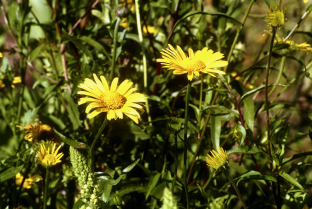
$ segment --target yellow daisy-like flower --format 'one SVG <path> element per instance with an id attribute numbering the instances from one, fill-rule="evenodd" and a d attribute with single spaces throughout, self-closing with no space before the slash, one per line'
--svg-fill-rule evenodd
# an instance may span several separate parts
<path id="1" fill-rule="evenodd" d="M 268 25 L 272 27 L 278 27 L 284 25 L 285 21 L 285 13 L 286 9 L 282 9 L 280 10 L 278 6 L 272 8 L 270 5 L 270 11 L 268 12 L 266 20 Z"/>
<path id="2" fill-rule="evenodd" d="M 56 164 L 61 162 L 61 160 L 60 160 L 64 154 L 62 153 L 58 153 L 60 146 L 58 147 L 56 147 L 56 143 L 50 141 L 44 142 L 43 140 L 40 144 L 40 147 L 38 153 L 37 151 L 38 158 L 37 158 L 41 163 L 42 165 L 47 167 L 52 166 Z"/>
<path id="3" fill-rule="evenodd" d="M 36 125 L 32 123 L 30 123 L 26 126 L 24 127 L 16 125 L 16 127 L 20 128 L 27 131 L 25 132 L 27 133 L 24 138 L 24 139 L 28 141 L 33 141 L 35 142 L 41 140 L 51 140 L 55 138 L 56 138 L 56 136 L 54 132 L 50 126 L 46 124 L 42 124 L 39 120 Z"/>
<path id="4" fill-rule="evenodd" d="M 91 102 L 87 107 L 85 112 L 88 113 L 92 109 L 97 108 L 89 114 L 88 117 L 92 118 L 102 112 L 107 112 L 107 119 L 109 120 L 118 118 L 122 119 L 124 114 L 130 118 L 136 123 L 138 124 L 138 120 L 140 116 L 136 109 L 144 112 L 142 106 L 138 103 L 142 102 L 146 102 L 146 98 L 143 94 L 139 93 L 132 93 L 138 89 L 134 88 L 129 88 L 134 84 L 127 80 L 123 81 L 118 87 L 118 77 L 114 78 L 109 88 L 107 81 L 104 76 L 100 76 L 101 82 L 95 74 L 93 74 L 95 82 L 87 77 L 83 83 L 77 86 L 85 91 L 79 91 L 78 94 L 90 96 L 89 98 L 80 98 L 78 105 L 85 104 L 83 103 Z"/>
<path id="5" fill-rule="evenodd" d="M 24 182 L 23 187 L 25 189 L 30 189 L 34 183 L 39 181 L 42 180 L 42 177 L 41 177 L 37 174 L 29 178 L 26 178 Z M 22 182 L 23 178 L 23 177 L 19 172 L 15 177 L 15 182 L 17 186 L 20 186 Z"/>
<path id="6" fill-rule="evenodd" d="M 192 80 L 194 74 L 199 77 L 199 72 L 206 73 L 210 75 L 215 77 L 214 73 L 221 74 L 226 74 L 222 71 L 213 69 L 214 68 L 227 66 L 229 62 L 220 60 L 225 56 L 219 52 L 214 53 L 211 49 L 210 51 L 206 46 L 203 50 L 199 50 L 194 54 L 193 50 L 188 48 L 189 55 L 188 57 L 178 45 L 176 51 L 169 43 L 169 49 L 164 50 L 160 53 L 163 55 L 163 58 L 157 60 L 157 62 L 161 62 L 162 65 L 170 70 L 174 70 L 172 74 L 178 75 L 187 73 L 188 80 Z"/>
<path id="7" fill-rule="evenodd" d="M 228 154 L 224 151 L 222 147 L 217 147 L 218 152 L 217 152 L 214 150 L 211 151 L 211 155 L 207 154 L 206 159 L 207 165 L 212 168 L 216 170 L 223 166 L 224 165 L 228 163 L 229 159 Z"/>
<path id="8" fill-rule="evenodd" d="M 306 53 L 311 52 L 312 52 L 312 48 L 310 44 L 308 44 L 305 42 L 300 44 L 296 44 L 295 42 L 291 40 L 287 40 L 284 42 L 283 42 L 283 38 L 279 37 L 276 33 L 275 39 L 276 37 L 276 41 L 275 42 L 277 41 L 278 43 L 284 43 L 290 45 L 290 49 L 293 50 L 297 50 L 292 46 L 296 46 L 300 51 L 308 52 Z"/>

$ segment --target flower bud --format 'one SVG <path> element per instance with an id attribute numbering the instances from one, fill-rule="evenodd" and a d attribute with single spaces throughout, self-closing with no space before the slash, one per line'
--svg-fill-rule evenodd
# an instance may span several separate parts
<path id="1" fill-rule="evenodd" d="M 126 7 L 120 6 L 122 7 L 118 7 L 115 11 L 115 15 L 120 18 L 127 18 L 125 17 L 129 16 L 130 12 L 129 9 L 126 8 Z"/>

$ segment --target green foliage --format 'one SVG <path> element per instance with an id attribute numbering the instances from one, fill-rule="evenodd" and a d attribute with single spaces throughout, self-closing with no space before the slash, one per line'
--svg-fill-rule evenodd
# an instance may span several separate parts
<path id="1" fill-rule="evenodd" d="M 312 35 L 311 14 L 312 6 L 301 1 L 249 0 L 192 1 L 142 0 L 64 1 L 8 0 L 1 3 L 0 49 L 0 157 L 0 208 L 44 208 L 44 196 L 48 190 L 47 208 L 65 209 L 70 208 L 150 208 L 154 209 L 199 208 L 239 208 L 244 201 L 249 208 L 312 208 L 312 200 L 310 192 L 312 183 L 311 166 L 312 117 L 311 86 L 311 45 Z M 187 75 L 173 73 L 158 62 L 169 44 L 180 47 L 184 52 L 201 50 L 206 47 L 225 56 L 220 60 L 229 62 L 227 66 L 215 69 L 225 73 L 213 76 L 202 73 L 191 80 L 189 89 Z M 106 111 L 108 98 L 114 98 L 111 107 L 120 101 L 106 92 L 96 96 L 98 103 L 78 104 L 81 99 L 91 96 L 80 94 L 81 86 L 86 78 L 93 80 L 93 74 L 105 77 L 110 87 L 114 77 L 119 77 L 118 86 L 126 79 L 133 83 L 134 93 L 143 93 L 147 99 L 147 103 L 141 103 L 143 111 L 134 103 L 121 116 L 111 119 Z M 59 163 L 46 170 L 36 158 L 40 140 L 52 140 L 64 155 Z M 216 150 L 219 146 L 226 150 L 229 157 L 228 169 L 215 171 L 208 168 L 205 158 L 212 149 Z M 271 29 L 265 21 L 270 6 L 286 8 L 285 16 L 288 21 L 278 28 Z M 26 128 L 31 123 L 39 122 L 52 128 L 51 135 L 39 135 L 43 129 Z M 184 67 L 200 61 L 195 58 L 187 59 L 181 56 L 175 63 Z M 99 103 L 103 112 L 93 118 L 88 118 Z M 131 117 L 137 116 L 135 110 L 140 115 L 138 124 Z M 37 140 L 26 141 L 28 133 Z M 49 149 L 46 160 L 54 157 Z M 189 106 L 185 107 L 188 88 Z M 128 99 L 124 93 L 119 99 Z"/>

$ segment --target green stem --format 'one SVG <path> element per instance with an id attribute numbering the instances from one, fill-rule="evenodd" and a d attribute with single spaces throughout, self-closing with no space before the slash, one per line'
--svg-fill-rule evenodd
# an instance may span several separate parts
<path id="1" fill-rule="evenodd" d="M 177 134 L 174 135 L 175 139 L 175 168 L 174 177 L 172 183 L 173 181 L 172 185 L 172 189 L 170 190 L 174 191 L 175 184 L 177 175 L 178 165 L 178 152 L 177 137 L 178 137 Z"/>
<path id="2" fill-rule="evenodd" d="M 268 97 L 270 97 L 274 91 L 277 86 L 277 85 L 279 82 L 281 78 L 283 70 L 285 64 L 286 56 L 283 56 L 282 58 L 280 67 L 278 76 L 275 83 L 272 88 L 270 92 L 269 93 Z"/>
<path id="3" fill-rule="evenodd" d="M 244 209 L 247 209 L 247 207 L 245 203 L 242 198 L 241 194 L 238 189 L 231 175 L 230 174 L 227 169 L 228 169 L 227 165 L 226 168 L 224 170 L 229 180 L 236 192 L 240 200 L 243 205 Z"/>
<path id="4" fill-rule="evenodd" d="M 48 194 L 49 184 L 49 172 L 50 172 L 48 167 L 46 167 L 46 172 L 45 185 L 44 200 L 43 205 L 43 209 L 46 209 L 47 203 Z"/>
<path id="5" fill-rule="evenodd" d="M 187 209 L 189 209 L 189 202 L 188 191 L 187 174 L 186 170 L 187 164 L 187 132 L 188 122 L 189 106 L 189 102 L 191 87 L 191 81 L 188 80 L 187 91 L 186 98 L 185 113 L 184 130 L 184 165 L 183 172 L 184 180 L 185 192 L 187 205 Z"/>
<path id="6" fill-rule="evenodd" d="M 200 74 L 200 78 L 201 82 L 200 87 L 200 91 L 199 106 L 199 110 L 198 121 L 199 131 L 200 129 L 201 122 L 201 118 L 202 112 L 201 114 L 202 100 L 203 84 L 203 74 Z"/>
<path id="7" fill-rule="evenodd" d="M 107 117 L 105 117 L 105 119 L 95 137 L 93 141 L 90 149 L 91 159 L 90 167 L 92 170 L 93 172 L 94 170 L 94 154 L 93 150 L 97 142 L 100 137 L 100 136 L 107 124 Z"/>
<path id="8" fill-rule="evenodd" d="M 114 30 L 113 39 L 113 57 L 111 65 L 110 79 L 110 83 L 113 79 L 115 69 L 115 65 L 117 57 L 116 58 L 117 54 L 117 46 L 118 30 L 120 22 L 121 19 L 118 17 L 117 17 L 115 26 Z"/>
<path id="9" fill-rule="evenodd" d="M 135 0 L 136 19 L 137 23 L 137 27 L 139 40 L 141 45 L 142 52 L 143 58 L 142 56 L 143 66 L 143 70 L 144 88 L 145 94 L 149 93 L 148 92 L 147 74 L 147 63 L 145 50 L 143 42 L 143 38 L 141 24 L 140 12 L 139 7 L 140 7 L 139 0 Z M 151 118 L 150 114 L 149 103 L 147 99 L 146 102 L 146 112 L 148 117 L 148 121 L 151 126 Z"/>

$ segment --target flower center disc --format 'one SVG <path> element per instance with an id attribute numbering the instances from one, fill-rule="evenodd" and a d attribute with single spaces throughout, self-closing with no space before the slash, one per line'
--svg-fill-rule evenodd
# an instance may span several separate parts
<path id="1" fill-rule="evenodd" d="M 116 92 L 108 92 L 106 93 L 101 95 L 100 98 L 101 103 L 105 108 L 114 110 L 119 109 L 123 107 L 127 100 L 124 96 Z"/>
<path id="2" fill-rule="evenodd" d="M 183 65 L 185 69 L 196 71 L 199 71 L 205 68 L 206 67 L 205 63 L 204 63 L 200 60 L 193 58 L 188 58 L 182 61 L 182 65 Z"/>

